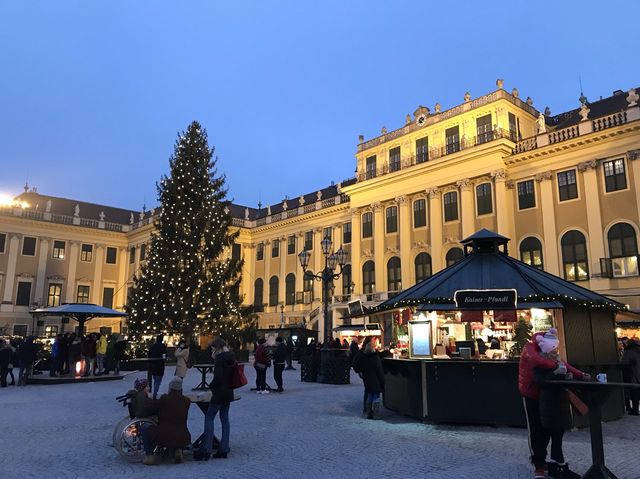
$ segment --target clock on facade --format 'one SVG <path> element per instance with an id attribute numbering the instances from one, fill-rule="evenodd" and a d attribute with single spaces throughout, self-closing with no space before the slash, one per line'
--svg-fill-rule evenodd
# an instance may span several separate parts
<path id="1" fill-rule="evenodd" d="M 425 114 L 420 114 L 416 119 L 416 124 L 419 126 L 421 126 L 425 124 L 427 118 Z"/>

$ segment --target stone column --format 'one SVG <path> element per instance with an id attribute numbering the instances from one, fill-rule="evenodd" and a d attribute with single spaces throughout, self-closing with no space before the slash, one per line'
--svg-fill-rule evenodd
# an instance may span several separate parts
<path id="1" fill-rule="evenodd" d="M 13 303 L 14 305 L 13 293 L 15 284 L 17 259 L 21 239 L 23 235 L 15 234 L 10 234 L 10 239 L 9 243 L 7 268 L 5 278 L 4 291 L 1 308 L 2 311 L 13 311 Z"/>
<path id="2" fill-rule="evenodd" d="M 67 281 L 65 295 L 65 302 L 71 303 L 76 301 L 76 290 L 75 292 L 76 284 L 76 275 L 77 265 L 79 253 L 79 247 L 80 243 L 76 241 L 70 242 L 69 261 L 69 266 L 67 276 Z"/>
<path id="3" fill-rule="evenodd" d="M 95 248 L 94 263 L 94 273 L 92 285 L 93 287 L 92 298 L 91 302 L 98 305 L 102 305 L 102 273 L 104 262 L 105 245 L 101 244 L 97 244 Z"/>
<path id="4" fill-rule="evenodd" d="M 385 279 L 386 274 L 386 265 L 384 261 L 385 228 L 384 217 L 384 208 L 380 202 L 376 202 L 372 204 L 374 215 L 374 252 L 375 274 L 375 292 L 387 291 Z"/>
<path id="5" fill-rule="evenodd" d="M 588 249 L 590 285 L 591 289 L 599 290 L 606 288 L 608 284 L 608 280 L 600 277 L 601 270 L 600 265 L 600 258 L 606 257 L 600 202 L 598 192 L 597 163 L 595 159 L 590 161 L 583 162 L 578 165 L 578 169 L 582 174 L 584 186 L 587 216 L 588 232 Z M 594 278 L 594 274 L 598 274 L 599 277 Z"/>
<path id="6" fill-rule="evenodd" d="M 351 252 L 349 261 L 351 265 L 352 276 L 352 280 L 355 284 L 353 294 L 362 294 L 363 289 L 362 280 L 361 248 L 361 216 L 360 212 L 357 208 L 353 208 L 350 210 L 351 216 L 351 229 L 352 233 L 351 244 Z"/>
<path id="7" fill-rule="evenodd" d="M 514 257 L 519 257 L 515 250 L 516 244 L 514 219 L 513 198 L 512 190 L 513 184 L 507 181 L 506 170 L 501 169 L 490 173 L 494 181 L 496 218 L 497 232 L 502 235 L 512 239 L 509 250 L 509 254 Z"/>
<path id="8" fill-rule="evenodd" d="M 122 307 L 126 304 L 127 278 L 126 274 L 127 270 L 127 260 L 128 262 L 127 247 L 120 247 L 118 253 L 118 258 L 117 262 L 118 266 L 118 279 L 117 290 L 115 295 L 115 299 L 117 307 Z"/>
<path id="9" fill-rule="evenodd" d="M 540 208 L 547 220 L 543 221 L 544 247 L 544 270 L 561 277 L 558 256 L 558 241 L 555 220 L 554 194 L 553 189 L 552 175 L 551 171 L 538 173 L 535 178 L 540 185 Z"/>
<path id="10" fill-rule="evenodd" d="M 244 256 L 243 277 L 241 284 L 241 289 L 244 296 L 244 304 L 253 304 L 254 296 L 255 267 L 256 265 L 255 250 L 256 246 L 252 243 L 250 244 L 243 245 Z"/>
<path id="11" fill-rule="evenodd" d="M 399 222 L 400 246 L 401 274 L 402 288 L 406 289 L 413 285 L 411 278 L 411 265 L 412 261 L 411 254 L 411 227 L 412 223 L 411 208 L 411 202 L 407 196 L 401 196 L 396 198 L 399 208 L 398 220 Z"/>
<path id="12" fill-rule="evenodd" d="M 627 152 L 627 156 L 628 160 L 627 165 L 631 164 L 631 168 L 633 172 L 634 182 L 632 186 L 635 192 L 636 204 L 636 211 L 640 211 L 640 148 L 635 150 L 631 150 Z"/>
<path id="13" fill-rule="evenodd" d="M 34 301 L 38 302 L 41 306 L 46 306 L 46 302 L 44 294 L 44 291 L 46 279 L 46 271 L 49 248 L 49 238 L 41 238 L 39 240 L 39 254 L 36 278 L 35 282 Z"/>
<path id="14" fill-rule="evenodd" d="M 429 225 L 432 261 L 432 275 L 443 269 L 444 265 L 442 254 L 442 247 L 443 241 L 442 234 L 443 226 L 441 190 L 438 188 L 428 188 L 426 192 L 429 198 Z"/>
<path id="15" fill-rule="evenodd" d="M 469 179 L 461 179 L 456 184 L 460 190 L 461 194 L 461 213 L 462 237 L 466 238 L 472 235 L 475 231 L 475 213 L 473 193 L 473 185 Z"/>

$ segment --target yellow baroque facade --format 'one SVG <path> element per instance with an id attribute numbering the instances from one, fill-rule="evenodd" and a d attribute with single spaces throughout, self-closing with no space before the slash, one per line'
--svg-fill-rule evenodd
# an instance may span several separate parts
<path id="1" fill-rule="evenodd" d="M 349 299 L 361 299 L 365 305 L 374 305 L 458 260 L 462 254 L 460 240 L 485 227 L 510 238 L 510 255 L 634 307 L 640 307 L 640 280 L 637 257 L 640 220 L 640 90 L 616 91 L 612 96 L 590 103 L 584 99 L 578 108 L 555 116 L 535 110 L 530 100 L 522 101 L 515 89 L 509 94 L 498 80 L 498 90 L 472 100 L 467 93 L 462 104 L 449 109 L 419 107 L 399 128 L 368 140 L 360 137 L 356 153 L 356 177 L 311 193 L 258 209 L 232 204 L 233 225 L 240 230 L 237 253 L 245 259 L 241 289 L 245 303 L 257 307 L 262 328 L 299 324 L 323 330 L 321 283 L 305 278 L 297 258 L 302 249 L 310 250 L 309 270 L 317 274 L 325 265 L 319 241 L 328 235 L 336 250 L 340 245 L 348 252 L 347 267 L 332 289 L 330 319 L 334 326 L 339 325 Z M 39 326 L 28 313 L 30 307 L 82 300 L 122 308 L 128 288 L 143 259 L 155 211 L 124 210 L 43 195 L 28 190 L 15 199 L 28 203 L 30 207 L 0 207 L 0 326 L 5 332 L 50 334 L 65 327 L 53 317 Z M 89 330 L 121 328 L 119 320 L 89 322 Z"/>

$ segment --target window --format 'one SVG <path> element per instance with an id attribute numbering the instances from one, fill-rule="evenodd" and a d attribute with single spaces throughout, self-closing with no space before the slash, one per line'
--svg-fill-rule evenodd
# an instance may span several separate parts
<path id="1" fill-rule="evenodd" d="M 398 230 L 398 213 L 397 206 L 392 206 L 387 208 L 386 209 L 386 233 L 396 233 Z"/>
<path id="2" fill-rule="evenodd" d="M 242 250 L 240 244 L 235 242 L 232 244 L 231 259 L 235 261 L 239 261 L 241 258 L 241 254 Z"/>
<path id="3" fill-rule="evenodd" d="M 84 262 L 91 262 L 92 260 L 93 245 L 89 244 L 82 244 L 81 247 L 81 253 L 80 260 Z M 141 260 L 143 259 L 141 255 Z"/>
<path id="4" fill-rule="evenodd" d="M 375 292 L 375 265 L 373 261 L 366 261 L 362 267 L 363 275 L 363 292 L 366 294 L 370 294 Z"/>
<path id="5" fill-rule="evenodd" d="M 258 260 L 259 261 L 264 259 L 264 243 L 258 243 L 256 249 L 256 260 Z"/>
<path id="6" fill-rule="evenodd" d="M 324 227 L 323 230 L 322 238 L 328 238 L 332 240 L 333 238 L 333 228 L 331 227 Z"/>
<path id="7" fill-rule="evenodd" d="M 44 336 L 47 338 L 55 338 L 58 333 L 58 326 L 56 325 L 46 325 L 45 328 L 44 332 Z"/>
<path id="8" fill-rule="evenodd" d="M 446 153 L 449 154 L 456 152 L 460 150 L 459 128 L 460 127 L 456 126 L 451 128 L 446 129 L 445 133 Z"/>
<path id="9" fill-rule="evenodd" d="M 578 231 L 573 230 L 564 234 L 561 240 L 563 267 L 565 280 L 572 281 L 587 280 L 589 277 L 588 260 L 587 256 L 586 241 L 584 235 Z"/>
<path id="10" fill-rule="evenodd" d="M 447 252 L 446 257 L 446 265 L 447 267 L 451 266 L 456 263 L 462 259 L 463 259 L 463 254 L 462 249 L 455 247 L 454 247 Z"/>
<path id="11" fill-rule="evenodd" d="M 22 255 L 27 256 L 35 256 L 36 244 L 36 238 L 34 237 L 26 237 L 26 235 L 23 239 Z"/>
<path id="12" fill-rule="evenodd" d="M 350 295 L 352 292 L 352 271 L 351 266 L 352 265 L 348 264 L 343 267 L 342 272 L 342 295 Z"/>
<path id="13" fill-rule="evenodd" d="M 274 258 L 278 257 L 279 255 L 279 246 L 280 242 L 279 239 L 273 239 L 271 243 L 272 248 L 271 251 L 271 257 Z"/>
<path id="14" fill-rule="evenodd" d="M 296 240 L 295 235 L 289 235 L 287 239 L 287 254 L 295 254 L 296 250 Z"/>
<path id="15" fill-rule="evenodd" d="M 32 284 L 31 282 L 19 281 L 18 283 L 16 299 L 16 306 L 29 306 L 30 302 L 31 288 Z"/>
<path id="16" fill-rule="evenodd" d="M 28 327 L 29 326 L 25 325 L 14 324 L 13 329 L 13 335 L 15 336 L 19 336 L 24 337 L 27 335 L 28 331 Z"/>
<path id="17" fill-rule="evenodd" d="M 343 232 L 343 244 L 350 244 L 352 240 L 351 238 L 352 230 L 352 226 L 351 222 L 346 222 L 348 223 L 343 223 L 342 234 Z"/>
<path id="18" fill-rule="evenodd" d="M 543 268 L 543 257 L 541 241 L 534 237 L 527 237 L 520 243 L 520 257 L 521 261 L 529 265 L 542 270 Z"/>
<path id="19" fill-rule="evenodd" d="M 129 253 L 129 264 L 131 264 L 135 263 L 135 246 L 134 246 L 130 248 Z"/>
<path id="20" fill-rule="evenodd" d="M 426 226 L 426 219 L 427 221 L 426 212 L 426 199 L 419 199 L 413 202 L 413 218 L 414 228 L 417 228 Z"/>
<path id="21" fill-rule="evenodd" d="M 509 136 L 512 141 L 519 141 L 520 137 L 518 125 L 518 120 L 515 114 L 511 113 L 508 113 L 509 132 Z"/>
<path id="22" fill-rule="evenodd" d="M 304 242 L 304 250 L 309 251 L 313 250 L 313 231 L 307 231 L 306 233 L 305 231 Z"/>
<path id="23" fill-rule="evenodd" d="M 366 158 L 366 179 L 368 179 L 376 177 L 376 155 Z"/>
<path id="24" fill-rule="evenodd" d="M 486 115 L 476 119 L 477 135 L 477 144 L 487 143 L 493 139 L 492 125 L 491 118 L 491 114 Z"/>
<path id="25" fill-rule="evenodd" d="M 146 258 L 146 245 L 144 242 L 140 247 L 140 261 L 144 261 Z"/>
<path id="26" fill-rule="evenodd" d="M 416 283 L 424 280 L 432 275 L 432 271 L 431 258 L 429 254 L 425 252 L 422 252 L 417 255 L 415 259 L 415 269 Z"/>
<path id="27" fill-rule="evenodd" d="M 295 304 L 295 274 L 289 273 L 285 279 L 285 305 L 291 305 Z"/>
<path id="28" fill-rule="evenodd" d="M 638 253 L 636 233 L 633 227 L 626 223 L 618 223 L 611 227 L 607 235 L 608 239 L 609 251 L 613 270 L 612 272 L 614 277 L 638 276 Z"/>
<path id="29" fill-rule="evenodd" d="M 517 183 L 518 203 L 520 211 L 521 210 L 535 207 L 535 201 L 534 180 L 528 180 L 521 182 Z"/>
<path id="30" fill-rule="evenodd" d="M 64 259 L 65 255 L 65 245 L 66 245 L 65 241 L 54 240 L 53 245 L 53 250 L 52 257 L 56 259 Z"/>
<path id="31" fill-rule="evenodd" d="M 6 242 L 6 234 L 4 233 L 0 233 L 0 253 L 4 253 L 5 252 Z"/>
<path id="32" fill-rule="evenodd" d="M 457 191 L 451 191 L 444 194 L 444 218 L 445 222 L 453 221 L 458 220 L 458 206 Z"/>
<path id="33" fill-rule="evenodd" d="M 47 307 L 54 307 L 60 305 L 62 285 L 60 284 L 49 284 L 47 300 Z"/>
<path id="34" fill-rule="evenodd" d="M 113 247 L 107 247 L 106 252 L 106 263 L 109 264 L 116 264 L 117 262 L 117 248 Z"/>
<path id="35" fill-rule="evenodd" d="M 476 192 L 477 214 L 478 216 L 492 213 L 492 198 L 491 183 L 483 183 L 476 186 Z"/>
<path id="36" fill-rule="evenodd" d="M 260 277 L 254 281 L 254 312 L 261 312 L 264 310 L 263 293 L 263 281 Z"/>
<path id="37" fill-rule="evenodd" d="M 278 306 L 279 282 L 277 276 L 272 276 L 269 281 L 269 306 Z"/>
<path id="38" fill-rule="evenodd" d="M 618 159 L 614 160 L 603 162 L 603 167 L 605 179 L 605 184 L 606 192 L 609 192 L 626 189 L 626 184 L 625 165 L 623 159 Z"/>
<path id="39" fill-rule="evenodd" d="M 401 263 L 399 257 L 393 257 L 388 260 L 387 266 L 387 291 L 401 291 L 402 287 L 401 278 Z"/>
<path id="40" fill-rule="evenodd" d="M 113 308 L 114 288 L 112 287 L 104 287 L 103 290 L 102 306 L 108 308 Z"/>
<path id="41" fill-rule="evenodd" d="M 89 303 L 89 295 L 90 287 L 86 285 L 79 285 L 77 289 L 77 302 L 80 303 Z"/>
<path id="42" fill-rule="evenodd" d="M 313 272 L 309 270 L 307 270 L 304 275 L 303 280 L 303 291 L 306 292 L 312 292 L 313 290 L 314 278 Z"/>
<path id="43" fill-rule="evenodd" d="M 362 238 L 371 238 L 373 235 L 373 226 L 372 224 L 373 220 L 373 216 L 371 212 L 365 212 L 362 216 Z"/>
<path id="44" fill-rule="evenodd" d="M 416 140 L 416 163 L 422 163 L 428 161 L 428 137 L 424 137 Z"/>
<path id="45" fill-rule="evenodd" d="M 400 156 L 401 152 L 400 147 L 396 147 L 389 150 L 389 171 L 392 172 L 400 170 L 401 163 L 400 160 Z"/>
<path id="46" fill-rule="evenodd" d="M 557 177 L 559 192 L 559 200 L 564 201 L 577 198 L 578 196 L 577 187 L 576 170 L 574 169 L 566 171 L 557 173 Z"/>

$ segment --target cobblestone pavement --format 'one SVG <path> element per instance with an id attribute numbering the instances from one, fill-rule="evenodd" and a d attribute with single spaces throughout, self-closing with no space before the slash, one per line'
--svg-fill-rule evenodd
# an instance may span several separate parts
<path id="1" fill-rule="evenodd" d="M 352 375 L 352 385 L 336 386 L 300 382 L 299 370 L 285 372 L 285 393 L 258 396 L 246 387 L 238 391 L 242 399 L 231 406 L 231 452 L 228 459 L 197 463 L 187 456 L 183 465 L 146 466 L 123 462 L 110 444 L 113 427 L 126 414 L 115 398 L 131 387 L 134 379 L 147 373 L 135 373 L 120 381 L 70 385 L 11 387 L 0 390 L 0 476 L 11 478 L 154 478 L 163 477 L 196 479 L 205 477 L 236 478 L 404 477 L 437 478 L 532 478 L 532 468 L 527 464 L 528 450 L 525 430 L 516 428 L 458 427 L 423 424 L 386 411 L 382 421 L 370 421 L 360 417 L 362 388 L 360 379 Z M 640 463 L 638 457 L 640 417 L 627 417 L 604 425 L 607 464 L 620 479 L 639 479 Z M 565 451 L 573 469 L 584 474 L 590 463 L 590 444 L 587 429 L 565 435 Z M 192 405 L 188 426 L 194 438 L 202 432 L 203 414 Z M 189 389 L 198 383 L 199 374 L 192 369 L 184 383 Z M 174 369 L 168 367 L 161 391 L 165 390 Z M 254 370 L 249 367 L 247 373 L 251 386 L 254 382 Z"/>

